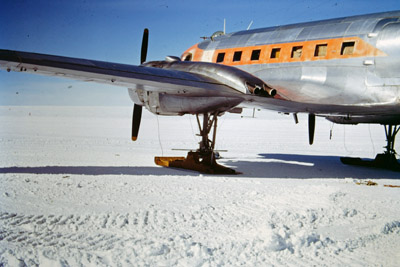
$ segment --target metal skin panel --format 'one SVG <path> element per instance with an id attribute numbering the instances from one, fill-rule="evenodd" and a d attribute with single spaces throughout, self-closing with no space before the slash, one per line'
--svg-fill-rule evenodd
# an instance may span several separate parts
<path id="1" fill-rule="evenodd" d="M 386 102 L 379 99 L 369 99 L 369 95 L 365 94 L 367 89 L 364 80 L 365 72 L 364 67 L 357 68 L 349 67 L 325 66 L 309 65 L 291 64 L 291 66 L 264 69 L 260 68 L 255 74 L 264 80 L 268 80 L 268 84 L 279 92 L 279 94 L 289 100 L 299 102 L 321 104 L 329 105 L 333 103 L 337 103 L 341 105 L 372 104 Z M 350 91 L 346 91 L 346 88 L 354 88 Z M 247 67 L 242 68 L 251 72 Z"/>
<path id="2" fill-rule="evenodd" d="M 399 99 L 400 93 L 399 86 L 388 86 L 380 85 L 368 86 L 366 78 L 378 80 L 374 72 L 368 72 L 368 66 L 363 66 L 361 59 L 350 59 L 344 64 L 338 65 L 336 61 L 329 64 L 314 63 L 292 64 L 282 64 L 276 67 L 265 68 L 261 65 L 242 66 L 243 69 L 255 75 L 268 82 L 269 85 L 277 90 L 280 95 L 289 100 L 297 102 L 316 104 L 324 104 L 330 106 L 333 104 L 340 106 L 348 106 L 335 109 L 332 106 L 332 111 L 346 113 L 349 105 L 363 106 L 388 105 L 394 105 L 393 112 L 400 114 Z M 320 110 L 315 110 L 318 114 Z"/>
<path id="3" fill-rule="evenodd" d="M 395 20 L 400 17 L 400 11 L 396 11 L 392 12 L 389 12 L 335 19 L 312 22 L 282 26 L 243 31 L 231 34 L 228 36 L 221 36 L 215 39 L 215 41 L 207 40 L 199 44 L 199 48 L 205 50 L 214 49 L 216 48 L 221 49 L 229 47 L 239 47 L 256 45 L 260 44 L 261 38 L 265 38 L 262 43 L 270 43 L 268 44 L 296 41 L 303 41 L 311 39 L 322 39 L 327 37 L 332 38 L 350 36 L 364 36 L 371 32 L 375 32 L 374 29 L 379 21 L 383 19 L 393 19 Z M 250 42 L 248 44 L 245 40 L 251 40 L 251 35 L 256 35 L 260 36 L 257 43 Z M 294 34 L 299 38 L 288 38 L 288 36 L 293 37 Z"/>

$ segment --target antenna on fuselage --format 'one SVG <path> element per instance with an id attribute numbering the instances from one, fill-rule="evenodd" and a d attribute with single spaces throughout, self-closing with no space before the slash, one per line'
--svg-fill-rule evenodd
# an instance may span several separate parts
<path id="1" fill-rule="evenodd" d="M 224 21 L 223 32 L 225 36 L 226 33 L 226 20 L 224 17 Z"/>
<path id="2" fill-rule="evenodd" d="M 247 28 L 247 30 L 249 30 L 253 23 L 253 20 L 252 20 Z"/>

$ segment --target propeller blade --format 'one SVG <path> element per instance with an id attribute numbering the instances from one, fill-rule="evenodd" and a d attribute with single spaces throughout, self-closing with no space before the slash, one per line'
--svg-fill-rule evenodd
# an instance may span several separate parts
<path id="1" fill-rule="evenodd" d="M 134 104 L 132 120 L 132 141 L 136 141 L 138 136 L 139 129 L 141 120 L 142 108 L 142 106 L 135 104 Z"/>
<path id="2" fill-rule="evenodd" d="M 142 110 L 142 106 L 140 105 L 134 104 L 132 119 L 132 141 L 136 141 L 137 139 L 141 121 Z M 143 34 L 141 50 L 141 55 L 140 62 L 141 64 L 146 61 L 148 46 L 149 29 L 145 28 Z"/>
<path id="3" fill-rule="evenodd" d="M 141 60 L 140 62 L 141 64 L 146 61 L 148 45 L 149 30 L 146 28 L 145 27 L 143 34 L 141 50 Z"/>
<path id="4" fill-rule="evenodd" d="M 309 114 L 308 116 L 308 120 L 309 136 L 309 144 L 312 145 L 314 140 L 315 126 L 315 115 L 313 114 Z"/>

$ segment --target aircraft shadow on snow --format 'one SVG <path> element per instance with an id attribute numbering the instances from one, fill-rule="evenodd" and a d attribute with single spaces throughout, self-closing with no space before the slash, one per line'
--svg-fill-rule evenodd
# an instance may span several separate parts
<path id="1" fill-rule="evenodd" d="M 0 168 L 0 173 L 18 173 L 41 174 L 60 174 L 83 175 L 137 175 L 141 176 L 150 175 L 185 175 L 186 171 L 182 170 L 162 168 L 158 167 L 148 167 L 126 166 L 41 166 L 37 167 L 6 167 Z"/>
<path id="2" fill-rule="evenodd" d="M 287 154 L 259 154 L 258 160 L 248 161 L 241 159 L 236 160 L 231 158 L 224 159 L 221 163 L 242 172 L 244 174 L 229 176 L 233 177 L 270 178 L 294 178 L 299 179 L 322 178 L 348 178 L 348 177 L 360 179 L 399 179 L 399 173 L 387 170 L 363 167 L 351 166 L 342 164 L 339 157 L 335 156 L 307 155 Z M 26 173 L 30 174 L 89 175 L 134 175 L 138 176 L 155 175 L 160 175 L 199 176 L 199 173 L 193 171 L 158 167 L 118 166 L 54 166 L 22 167 L 0 167 L 0 173 Z M 215 175 L 216 177 L 222 175 Z"/>
<path id="3" fill-rule="evenodd" d="M 399 173 L 393 171 L 381 169 L 346 165 L 340 162 L 340 157 L 336 156 L 309 155 L 287 154 L 259 154 L 259 159 L 263 161 L 250 161 L 240 160 L 236 161 L 231 159 L 229 161 L 225 161 L 225 164 L 235 168 L 239 171 L 243 172 L 242 176 L 249 177 L 272 178 L 295 178 L 299 179 L 322 178 L 335 178 L 380 179 L 399 179 Z"/>

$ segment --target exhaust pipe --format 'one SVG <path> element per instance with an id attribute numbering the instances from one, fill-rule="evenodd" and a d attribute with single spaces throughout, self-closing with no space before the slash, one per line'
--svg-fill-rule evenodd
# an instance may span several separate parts
<path id="1" fill-rule="evenodd" d="M 246 81 L 246 85 L 249 91 L 253 94 L 263 96 L 271 96 L 271 97 L 275 96 L 277 92 L 276 89 L 274 89 L 265 84 L 262 85 L 262 87 L 258 85 L 257 84 L 253 85 L 247 82 Z"/>

